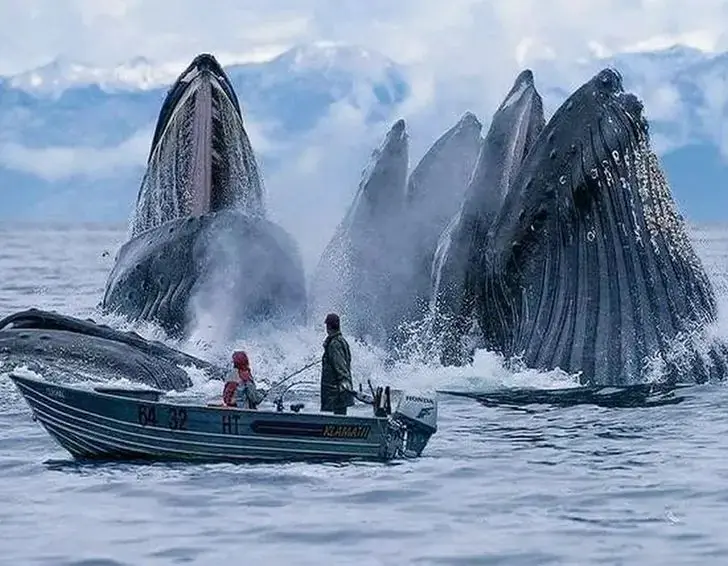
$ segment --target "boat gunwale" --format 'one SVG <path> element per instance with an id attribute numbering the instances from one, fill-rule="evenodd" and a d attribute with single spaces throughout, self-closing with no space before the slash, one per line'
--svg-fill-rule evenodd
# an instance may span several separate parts
<path id="1" fill-rule="evenodd" d="M 18 380 L 31 382 L 43 386 L 54 387 L 71 391 L 74 394 L 87 394 L 91 396 L 99 396 L 128 403 L 142 403 L 146 405 L 155 405 L 170 408 L 181 408 L 202 410 L 220 414 L 231 412 L 235 412 L 253 415 L 273 415 L 277 417 L 290 418 L 300 417 L 309 418 L 322 418 L 338 420 L 345 422 L 355 419 L 371 421 L 367 424 L 378 423 L 385 424 L 389 421 L 388 417 L 330 414 L 319 412 L 290 412 L 270 410 L 250 409 L 217 405 L 205 405 L 194 403 L 174 403 L 167 401 L 142 399 L 107 393 L 103 393 L 95 390 L 89 390 L 64 384 L 55 384 L 41 379 L 21 376 L 11 372 L 9 376 L 17 386 Z M 50 398 L 42 393 L 38 392 L 39 395 Z"/>

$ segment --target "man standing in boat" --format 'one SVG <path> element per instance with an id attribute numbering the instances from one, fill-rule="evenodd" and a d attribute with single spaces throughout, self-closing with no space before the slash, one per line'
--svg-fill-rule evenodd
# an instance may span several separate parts
<path id="1" fill-rule="evenodd" d="M 337 415 L 347 415 L 347 407 L 354 405 L 354 394 L 351 375 L 351 355 L 348 343 L 341 333 L 339 315 L 331 313 L 326 316 L 325 321 L 327 336 L 323 344 L 324 350 L 322 358 L 321 387 L 321 404 L 320 411 L 325 412 L 332 412 Z"/>

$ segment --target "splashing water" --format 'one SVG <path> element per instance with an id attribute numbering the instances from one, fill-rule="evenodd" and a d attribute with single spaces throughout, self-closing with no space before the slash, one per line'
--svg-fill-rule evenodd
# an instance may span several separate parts
<path id="1" fill-rule="evenodd" d="M 229 343 L 215 341 L 215 334 L 201 330 L 183 342 L 168 339 L 160 329 L 151 324 L 131 324 L 114 315 L 101 316 L 96 309 L 113 256 L 106 253 L 124 239 L 124 227 L 40 228 L 5 228 L 0 233 L 6 245 L 0 257 L 0 270 L 7 275 L 4 284 L 13 294 L 0 303 L 0 315 L 31 307 L 44 308 L 83 318 L 90 317 L 121 330 L 134 330 L 148 339 L 158 340 L 187 353 L 218 364 L 228 364 L 232 349 L 245 349 L 250 356 L 256 378 L 275 381 L 321 356 L 324 333 L 323 325 L 314 324 L 283 329 L 261 325 L 245 339 Z M 464 367 L 442 367 L 435 356 L 429 356 L 427 347 L 418 342 L 416 328 L 409 343 L 402 346 L 410 349 L 408 357 L 392 363 L 381 350 L 350 338 L 354 384 L 373 382 L 416 391 L 443 389 L 479 392 L 508 387 L 550 389 L 577 386 L 578 378 L 558 371 L 546 372 L 522 368 L 505 363 L 501 356 L 482 350 L 477 351 L 473 363 Z M 725 258 L 728 254 L 728 230 L 721 226 L 707 226 L 692 231 L 697 250 L 715 287 L 719 306 L 719 320 L 708 329 L 708 339 L 728 338 L 728 272 L 725 268 Z M 221 385 L 192 369 L 187 369 L 194 386 L 184 394 L 204 398 L 219 397 Z M 313 394 L 317 390 L 318 368 L 314 367 L 301 377 L 314 383 L 300 387 Z M 13 389 L 8 379 L 0 379 L 2 398 Z M 106 381 L 102 377 L 88 375 L 89 381 Z M 0 370 L 4 374 L 13 369 L 5 364 Z"/>

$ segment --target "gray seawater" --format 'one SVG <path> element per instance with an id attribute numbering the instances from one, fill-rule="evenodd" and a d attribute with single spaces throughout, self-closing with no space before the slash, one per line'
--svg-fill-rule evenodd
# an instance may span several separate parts
<path id="1" fill-rule="evenodd" d="M 526 409 L 487 408 L 467 399 L 440 398 L 440 427 L 420 460 L 397 464 L 176 465 L 76 464 L 35 422 L 5 373 L 0 373 L 0 564 L 26 565 L 199 564 L 249 563 L 272 564 L 506 564 L 510 565 L 659 564 L 728 564 L 728 424 L 726 387 L 713 385 L 688 389 L 684 403 L 653 408 L 611 409 L 585 405 L 569 408 L 531 406 Z M 79 316 L 92 316 L 124 229 L 99 226 L 71 227 L 0 227 L 0 316 L 33 305 Z M 419 386 L 480 390 L 512 383 L 542 387 L 563 385 L 563 377 L 534 372 L 511 375 L 494 358 L 483 355 L 472 368 L 446 371 L 417 365 L 385 374 L 373 353 L 357 345 L 354 366 L 359 376 Z M 322 337 L 313 329 L 267 338 L 249 346 L 261 371 L 276 372 L 275 360 L 319 355 Z M 719 226 L 696 229 L 693 237 L 721 296 L 727 292 L 728 230 Z M 207 383 L 198 385 L 200 396 L 216 394 Z M 197 343 L 183 346 L 190 351 L 211 354 Z"/>

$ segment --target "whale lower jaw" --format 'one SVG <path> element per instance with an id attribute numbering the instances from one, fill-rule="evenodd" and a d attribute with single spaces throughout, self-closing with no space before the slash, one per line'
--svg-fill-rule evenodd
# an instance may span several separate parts
<path id="1" fill-rule="evenodd" d="M 487 344 L 508 358 L 519 356 L 529 368 L 558 369 L 581 376 L 583 382 L 592 385 L 627 385 L 654 379 L 660 367 L 664 378 L 673 381 L 703 381 L 726 376 L 726 346 L 720 341 L 707 342 L 707 327 L 716 320 L 717 312 L 713 290 L 704 269 L 691 244 L 649 140 L 640 105 L 632 95 L 624 93 L 617 75 L 604 70 L 572 95 L 551 119 L 522 165 L 488 235 L 486 262 L 480 273 L 478 316 Z"/>

